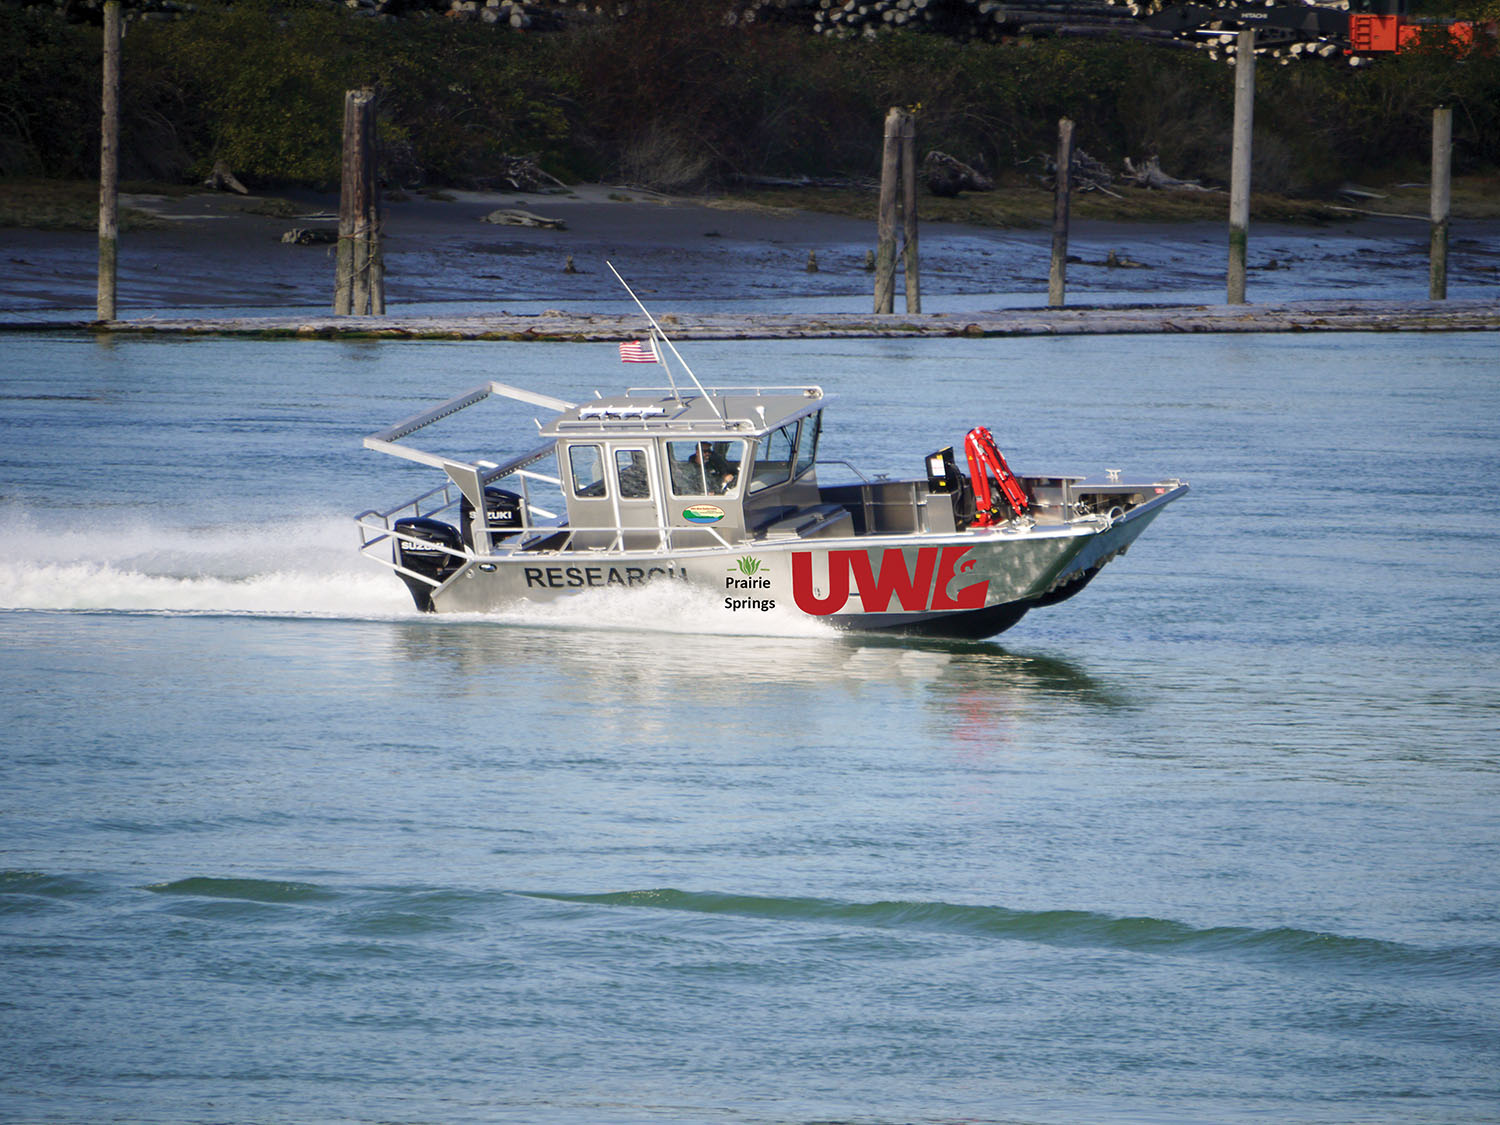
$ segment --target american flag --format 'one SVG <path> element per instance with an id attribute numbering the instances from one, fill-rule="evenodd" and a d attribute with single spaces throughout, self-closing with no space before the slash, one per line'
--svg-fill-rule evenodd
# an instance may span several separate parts
<path id="1" fill-rule="evenodd" d="M 621 361 L 628 363 L 654 363 L 659 362 L 654 346 L 654 342 L 649 340 L 645 341 L 635 340 L 619 344 Z"/>

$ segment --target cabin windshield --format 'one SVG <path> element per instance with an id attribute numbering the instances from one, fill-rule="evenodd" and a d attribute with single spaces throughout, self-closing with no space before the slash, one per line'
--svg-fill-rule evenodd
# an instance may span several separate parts
<path id="1" fill-rule="evenodd" d="M 800 476 L 816 463 L 816 452 L 821 429 L 821 411 L 802 420 L 801 433 L 798 446 L 794 476 Z"/>
<path id="2" fill-rule="evenodd" d="M 677 496 L 723 495 L 734 490 L 740 478 L 740 470 L 745 456 L 745 442 L 737 441 L 670 441 L 666 443 L 672 492 Z"/>
<path id="3" fill-rule="evenodd" d="M 821 410 L 797 422 L 790 422 L 762 438 L 752 471 L 750 491 L 754 493 L 766 488 L 782 484 L 804 473 L 813 466 L 816 460 L 816 449 L 821 427 Z"/>

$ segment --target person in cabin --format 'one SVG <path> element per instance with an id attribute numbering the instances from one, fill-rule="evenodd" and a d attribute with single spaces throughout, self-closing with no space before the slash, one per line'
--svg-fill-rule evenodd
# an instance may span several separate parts
<path id="1" fill-rule="evenodd" d="M 693 443 L 673 442 L 668 444 L 673 491 L 678 495 L 695 495 L 724 494 L 732 488 L 737 479 L 738 469 L 726 457 L 727 443 Z M 685 448 L 688 452 L 686 459 L 678 459 Z"/>

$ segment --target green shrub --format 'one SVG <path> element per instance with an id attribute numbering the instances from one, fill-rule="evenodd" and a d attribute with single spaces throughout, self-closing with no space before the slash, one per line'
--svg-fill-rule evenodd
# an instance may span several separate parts
<path id="1" fill-rule="evenodd" d="M 919 143 L 999 172 L 1036 169 L 1055 146 L 1057 118 L 1073 118 L 1078 146 L 1109 163 L 1155 154 L 1172 175 L 1223 181 L 1228 172 L 1233 71 L 1201 54 L 1140 44 L 1051 39 L 1012 44 L 962 43 L 927 33 L 838 42 L 770 22 L 728 27 L 712 4 L 675 0 L 635 0 L 629 18 L 536 36 L 440 19 L 371 20 L 309 0 L 199 0 L 195 14 L 177 21 L 132 23 L 124 46 L 121 166 L 126 177 L 189 181 L 222 160 L 250 184 L 332 186 L 338 179 L 343 97 L 348 88 L 375 86 L 387 182 L 399 185 L 492 183 L 499 155 L 535 155 L 555 174 L 614 177 L 676 188 L 747 174 L 877 174 L 883 116 L 890 105 L 919 105 Z M 1493 53 L 1459 61 L 1435 46 L 1355 69 L 1333 62 L 1257 69 L 1257 186 L 1315 193 L 1348 178 L 1426 166 L 1432 106 L 1455 106 L 1455 166 L 1471 172 L 1500 165 L 1500 59 Z M 0 3 L 0 176 L 90 177 L 97 167 L 99 29 L 67 24 L 41 10 Z"/>
<path id="2" fill-rule="evenodd" d="M 99 140 L 99 53 L 97 32 L 64 23 L 43 10 L 0 5 L 0 176 L 84 177 L 97 171 Z"/>

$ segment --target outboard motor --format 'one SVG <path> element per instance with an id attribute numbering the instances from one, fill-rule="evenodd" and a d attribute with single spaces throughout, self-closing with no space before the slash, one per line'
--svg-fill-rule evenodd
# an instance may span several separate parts
<path id="1" fill-rule="evenodd" d="M 515 534 L 524 529 L 523 500 L 519 494 L 494 486 L 484 488 L 485 523 L 490 534 L 492 545 L 501 539 Z M 473 533 L 473 506 L 466 496 L 460 500 L 460 527 L 464 544 L 471 549 L 475 548 Z"/>
<path id="2" fill-rule="evenodd" d="M 394 525 L 395 561 L 402 567 L 440 582 L 446 581 L 465 564 L 463 559 L 438 548 L 462 551 L 464 544 L 457 530 L 449 524 L 435 519 L 421 517 L 398 519 Z M 406 574 L 399 574 L 413 595 L 418 611 L 431 612 L 434 587 Z"/>

